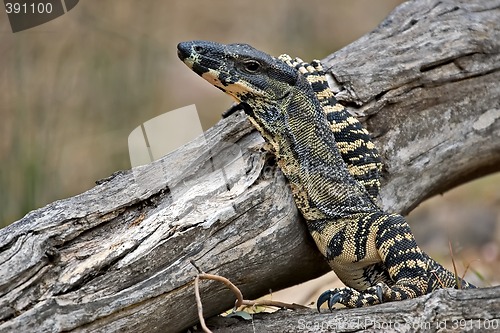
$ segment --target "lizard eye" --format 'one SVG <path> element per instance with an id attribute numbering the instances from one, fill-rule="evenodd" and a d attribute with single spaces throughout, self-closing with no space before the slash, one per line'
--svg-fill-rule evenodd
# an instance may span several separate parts
<path id="1" fill-rule="evenodd" d="M 260 63 L 254 60 L 250 60 L 246 62 L 245 61 L 244 66 L 245 70 L 249 72 L 250 73 L 255 73 L 260 67 L 261 66 Z"/>

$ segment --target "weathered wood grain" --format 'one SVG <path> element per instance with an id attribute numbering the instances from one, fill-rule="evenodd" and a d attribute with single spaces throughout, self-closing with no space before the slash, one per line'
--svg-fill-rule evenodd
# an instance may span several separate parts
<path id="1" fill-rule="evenodd" d="M 285 180 L 268 155 L 262 151 L 262 139 L 240 113 L 220 122 L 201 137 L 150 165 L 115 174 L 92 189 L 75 197 L 55 202 L 35 211 L 0 231 L 0 331 L 58 332 L 63 331 L 112 332 L 179 331 L 197 322 L 193 286 L 196 270 L 191 261 L 208 273 L 223 275 L 237 285 L 248 299 L 319 276 L 328 269 L 308 235 L 295 207 Z M 500 169 L 500 1 L 418 0 L 405 3 L 394 11 L 376 30 L 324 60 L 332 67 L 333 87 L 354 112 L 366 117 L 366 123 L 383 155 L 385 167 L 381 204 L 390 211 L 407 212 L 427 197 L 468 180 Z M 232 306 L 234 296 L 217 283 L 203 281 L 202 294 L 206 316 L 215 315 Z M 429 308 L 419 306 L 421 299 L 395 305 L 398 310 L 405 305 L 417 317 Z M 481 295 L 482 291 L 459 292 L 445 291 L 434 297 L 446 295 Z M 464 296 L 461 307 L 468 308 L 475 304 Z M 376 313 L 381 306 L 352 312 Z M 342 315 L 350 316 L 350 311 L 341 311 Z"/>

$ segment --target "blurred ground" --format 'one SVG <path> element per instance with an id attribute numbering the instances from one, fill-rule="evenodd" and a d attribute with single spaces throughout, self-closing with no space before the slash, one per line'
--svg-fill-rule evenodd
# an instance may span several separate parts
<path id="1" fill-rule="evenodd" d="M 5 11 L 0 11 L 0 57 L 2 66 L 0 80 L 0 228 L 20 218 L 29 211 L 61 198 L 72 196 L 92 187 L 95 180 L 106 177 L 117 170 L 131 168 L 126 138 L 133 129 L 148 120 L 171 110 L 192 104 L 196 104 L 204 129 L 210 127 L 231 102 L 229 98 L 197 77 L 176 58 L 176 43 L 192 39 L 205 39 L 223 42 L 246 42 L 275 55 L 286 53 L 306 59 L 322 58 L 375 28 L 401 0 L 371 0 L 342 1 L 314 0 L 236 1 L 212 0 L 138 1 L 130 0 L 112 1 L 86 0 L 60 18 L 35 28 L 12 34 Z M 453 239 L 456 261 L 468 264 L 485 276 L 483 285 L 498 283 L 499 208 L 500 200 L 498 186 L 500 179 L 497 175 L 463 187 L 442 197 L 430 200 L 413 212 L 410 219 L 418 241 L 433 256 L 443 262 L 449 262 L 447 238 Z M 312 291 L 308 290 L 303 298 L 295 302 L 306 302 Z"/>

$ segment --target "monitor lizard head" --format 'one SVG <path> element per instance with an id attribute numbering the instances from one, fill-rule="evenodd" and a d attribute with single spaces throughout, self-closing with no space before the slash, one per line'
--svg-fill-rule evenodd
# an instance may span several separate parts
<path id="1" fill-rule="evenodd" d="M 247 44 L 230 44 L 226 45 L 208 41 L 190 41 L 178 43 L 178 55 L 181 60 L 196 73 L 215 86 L 233 97 L 240 102 L 245 102 L 252 99 L 280 100 L 286 96 L 291 86 L 296 84 L 298 77 L 298 72 L 280 60 L 254 48 Z"/>
<path id="2" fill-rule="evenodd" d="M 268 141 L 273 141 L 289 130 L 287 126 L 287 120 L 290 116 L 289 111 L 284 106 L 288 105 L 298 91 L 302 93 L 307 90 L 310 95 L 314 95 L 310 86 L 299 71 L 287 65 L 284 61 L 258 50 L 247 44 L 221 44 L 209 41 L 190 41 L 177 44 L 178 56 L 189 68 L 216 87 L 233 97 L 238 102 L 242 102 L 247 107 L 243 108 L 254 125 Z M 302 117 L 308 115 L 302 111 Z"/>

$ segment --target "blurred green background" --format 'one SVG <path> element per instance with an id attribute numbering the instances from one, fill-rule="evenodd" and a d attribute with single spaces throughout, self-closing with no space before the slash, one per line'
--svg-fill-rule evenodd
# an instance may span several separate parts
<path id="1" fill-rule="evenodd" d="M 192 104 L 197 106 L 204 130 L 213 125 L 232 100 L 199 78 L 177 59 L 176 44 L 184 40 L 205 39 L 223 42 L 245 42 L 274 55 L 286 53 L 306 59 L 322 58 L 374 29 L 402 0 L 309 1 L 285 0 L 263 1 L 222 0 L 202 1 L 189 0 L 159 1 L 122 0 L 118 1 L 86 0 L 64 15 L 43 25 L 18 33 L 12 34 L 5 11 L 0 12 L 0 57 L 2 66 L 0 80 L 0 227 L 19 219 L 29 211 L 56 200 L 78 194 L 92 187 L 95 181 L 108 176 L 117 170 L 131 168 L 126 139 L 132 130 L 148 120 L 171 110 Z M 450 195 L 422 206 L 410 217 L 411 221 L 443 219 L 453 229 L 463 225 L 460 219 L 486 220 L 487 227 L 473 226 L 472 230 L 484 230 L 491 238 L 480 238 L 476 253 L 486 253 L 487 263 L 498 259 L 498 226 L 500 218 L 500 195 L 497 187 L 500 177 L 496 175 L 458 190 Z M 421 223 L 423 239 L 432 239 L 428 232 L 434 228 Z M 440 240 L 437 247 L 447 247 L 447 242 Z"/>
<path id="2" fill-rule="evenodd" d="M 1 163 L 0 188 L 0 227 L 20 218 L 29 211 L 61 198 L 72 196 L 92 187 L 95 181 L 108 176 L 116 170 L 131 168 L 126 138 L 133 129 L 148 120 L 171 110 L 196 103 L 204 129 L 214 124 L 232 100 L 199 78 L 177 59 L 176 50 L 177 42 L 194 39 L 204 39 L 222 42 L 246 42 L 275 55 L 287 53 L 307 59 L 322 58 L 371 30 L 401 1 L 390 0 L 382 1 L 291 1 L 287 0 L 227 1 L 222 0 L 202 1 L 189 0 L 161 1 L 122 0 L 118 1 L 86 0 L 64 15 L 43 25 L 12 34 L 6 13 L 0 12 L 0 57 L 2 65 L 0 80 L 0 159 Z"/>

